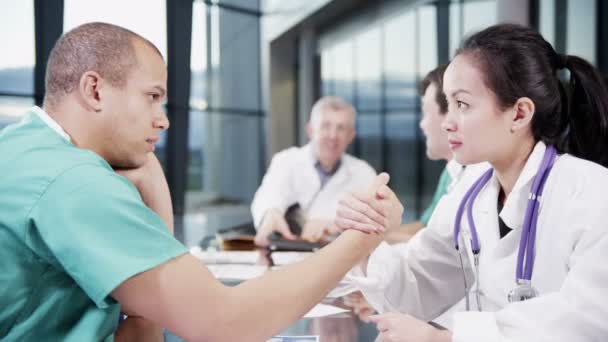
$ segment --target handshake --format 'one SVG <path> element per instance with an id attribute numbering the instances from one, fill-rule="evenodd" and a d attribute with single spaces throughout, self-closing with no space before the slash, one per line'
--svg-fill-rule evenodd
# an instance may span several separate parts
<path id="1" fill-rule="evenodd" d="M 400 225 L 404 208 L 395 194 L 388 186 L 389 176 L 387 173 L 380 173 L 367 190 L 347 194 L 340 200 L 335 220 L 335 224 L 341 232 L 347 229 L 353 229 L 361 231 L 365 233 L 384 233 Z"/>
<path id="2" fill-rule="evenodd" d="M 317 242 L 327 235 L 336 234 L 348 229 L 357 230 L 369 234 L 383 234 L 389 230 L 399 227 L 404 209 L 398 198 L 388 186 L 389 177 L 388 173 L 380 173 L 367 189 L 346 194 L 340 199 L 334 221 L 313 218 L 306 221 L 302 228 L 301 238 L 308 241 Z M 297 238 L 290 229 L 282 213 L 276 209 L 269 209 L 266 213 L 258 230 L 255 240 L 256 244 L 262 246 L 268 245 L 268 236 L 274 231 L 278 232 L 286 239 L 293 240 Z"/>

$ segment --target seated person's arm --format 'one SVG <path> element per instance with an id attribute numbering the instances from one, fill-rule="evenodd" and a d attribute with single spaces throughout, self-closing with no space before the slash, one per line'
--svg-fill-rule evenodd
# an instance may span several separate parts
<path id="1" fill-rule="evenodd" d="M 261 341 L 277 333 L 299 318 L 326 294 L 356 262 L 371 252 L 382 239 L 382 235 L 370 234 L 350 230 L 343 233 L 332 243 L 305 260 L 234 287 L 227 287 L 218 282 L 199 260 L 190 255 L 184 255 L 130 278 L 115 289 L 111 294 L 124 307 L 164 327 L 190 341 Z M 402 208 L 388 207 L 381 201 L 375 200 L 371 195 L 367 205 L 382 213 L 386 225 L 401 221 Z"/>
<path id="2" fill-rule="evenodd" d="M 285 211 L 293 202 L 290 182 L 292 162 L 289 155 L 281 152 L 280 152 L 273 157 L 260 186 L 255 193 L 251 206 L 251 211 L 257 232 L 255 240 L 256 245 L 265 246 L 269 244 L 268 237 L 275 231 L 281 233 L 284 238 L 291 239 L 297 238 L 292 234 L 284 217 Z"/>
<path id="3" fill-rule="evenodd" d="M 218 282 L 199 260 L 187 254 L 130 278 L 115 289 L 111 294 L 123 307 L 164 327 L 189 341 L 263 341 L 295 321 L 321 299 L 341 278 L 361 256 L 360 251 L 352 252 L 358 244 L 361 250 L 370 250 L 376 245 L 363 233 L 353 231 L 319 254 L 315 254 L 305 261 L 280 270 L 267 273 L 263 277 L 249 281 L 235 287 L 227 287 Z"/>
<path id="4" fill-rule="evenodd" d="M 160 217 L 172 233 L 174 228 L 172 204 L 169 188 L 161 165 L 154 153 L 149 153 L 147 162 L 142 166 L 135 169 L 116 169 L 115 171 L 126 178 L 134 184 L 141 195 L 143 202 Z"/>
<path id="5" fill-rule="evenodd" d="M 115 171 L 125 177 L 135 185 L 142 197 L 143 202 L 161 218 L 171 233 L 173 233 L 173 215 L 171 198 L 167 182 L 161 165 L 154 153 L 148 153 L 148 162 L 136 169 L 115 169 Z M 126 341 L 163 341 L 163 337 L 162 328 L 147 320 L 123 309 L 123 313 L 128 315 L 127 319 L 121 322 L 115 334 L 115 341 L 119 342 Z"/>
<path id="6" fill-rule="evenodd" d="M 284 217 L 280 210 L 273 208 L 267 210 L 264 215 L 262 219 L 261 223 L 257 229 L 255 240 L 255 244 L 261 246 L 267 246 L 269 243 L 268 237 L 275 231 L 280 233 L 283 237 L 291 240 L 296 239 L 296 236 L 291 232 L 287 222 Z"/>

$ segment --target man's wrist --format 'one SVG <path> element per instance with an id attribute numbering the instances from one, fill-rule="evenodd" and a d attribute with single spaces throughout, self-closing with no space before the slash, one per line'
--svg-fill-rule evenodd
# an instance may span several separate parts
<path id="1" fill-rule="evenodd" d="M 434 333 L 434 337 L 431 342 L 451 342 L 452 340 L 452 334 L 451 332 L 447 330 L 443 330 L 435 329 Z"/>
<path id="2" fill-rule="evenodd" d="M 271 220 L 273 215 L 275 215 L 277 211 L 277 209 L 273 208 L 269 209 L 267 209 L 264 213 L 260 221 L 258 229 L 259 228 L 263 227 L 268 224 L 268 220 Z"/>

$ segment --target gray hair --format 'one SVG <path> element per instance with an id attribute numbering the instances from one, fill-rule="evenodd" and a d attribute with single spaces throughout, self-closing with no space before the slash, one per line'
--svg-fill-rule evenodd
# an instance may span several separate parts
<path id="1" fill-rule="evenodd" d="M 161 55 L 157 48 L 149 41 L 137 34 L 127 29 L 111 24 L 95 22 L 81 25 L 66 33 L 58 40 L 51 52 L 48 60 L 45 81 L 46 92 L 45 97 L 45 103 L 52 104 L 63 96 L 69 94 L 77 88 L 83 74 L 88 71 L 94 71 L 98 73 L 113 86 L 121 88 L 126 85 L 128 73 L 137 65 L 137 60 L 133 40 L 137 39 L 152 47 Z"/>
<path id="2" fill-rule="evenodd" d="M 338 111 L 346 111 L 352 114 L 353 128 L 355 124 L 356 111 L 354 107 L 343 99 L 339 97 L 333 96 L 324 96 L 317 101 L 313 106 L 311 111 L 310 122 L 313 123 L 320 120 L 320 116 L 323 112 L 327 110 Z"/>

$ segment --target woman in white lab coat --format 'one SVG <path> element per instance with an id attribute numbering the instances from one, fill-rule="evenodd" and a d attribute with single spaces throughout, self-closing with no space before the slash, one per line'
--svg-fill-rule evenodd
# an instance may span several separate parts
<path id="1" fill-rule="evenodd" d="M 581 58 L 558 54 L 536 31 L 522 26 L 503 24 L 488 28 L 468 38 L 451 63 L 444 76 L 444 92 L 448 98 L 449 110 L 444 124 L 455 159 L 470 166 L 456 188 L 441 200 L 427 228 L 411 240 L 406 256 L 401 256 L 385 246 L 379 247 L 360 271 L 361 275 L 352 277 L 369 301 L 381 314 L 373 317 L 383 341 L 605 341 L 608 337 L 608 214 L 608 123 L 608 91 L 597 70 Z M 371 205 L 351 196 L 341 202 L 336 223 L 342 228 L 359 228 L 359 223 L 375 218 L 367 214 Z M 449 329 L 441 331 L 425 322 L 436 319 Z M 561 70 L 569 71 L 569 81 L 562 83 L 557 76 Z"/>

